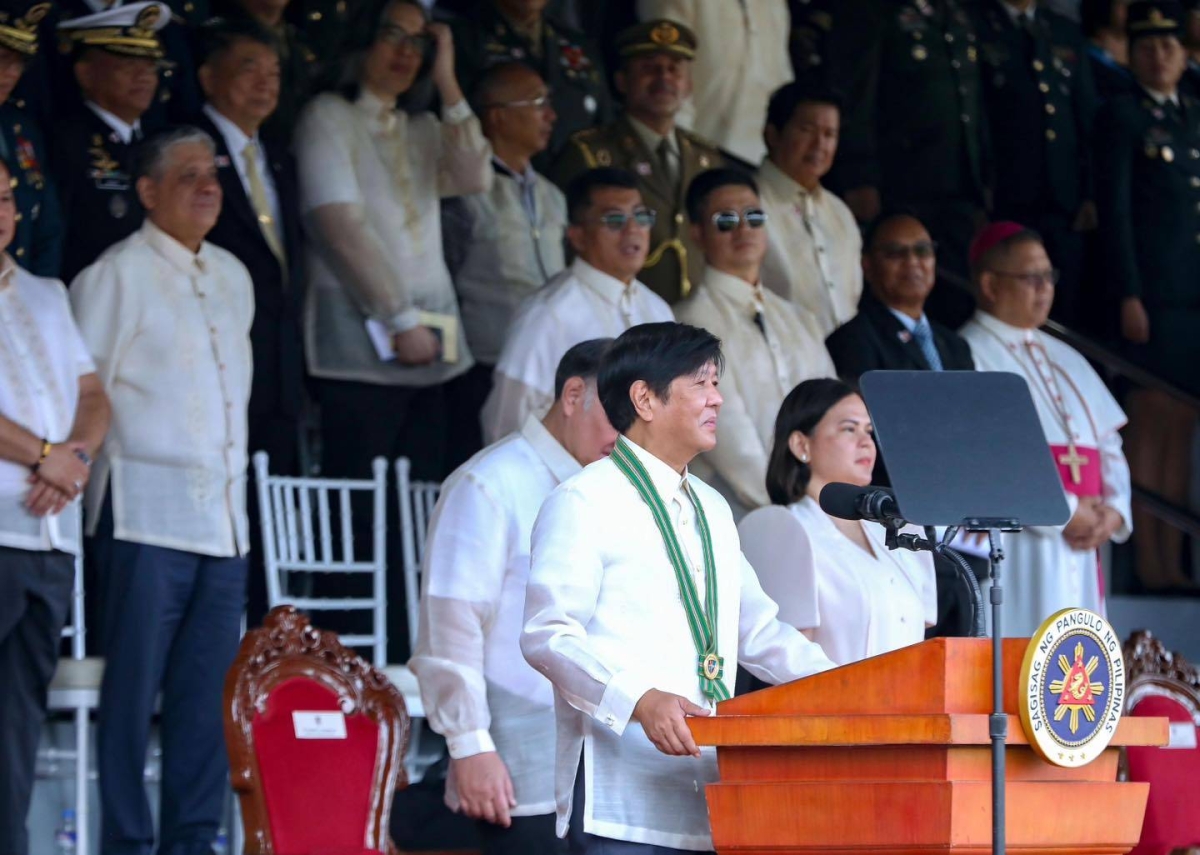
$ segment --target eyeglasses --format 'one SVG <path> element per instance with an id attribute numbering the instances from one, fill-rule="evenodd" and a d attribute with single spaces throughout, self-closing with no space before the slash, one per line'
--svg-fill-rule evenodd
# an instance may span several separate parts
<path id="1" fill-rule="evenodd" d="M 886 259 L 890 261 L 903 261 L 911 255 L 918 260 L 928 260 L 936 257 L 937 243 L 933 241 L 920 241 L 913 244 L 885 244 L 880 246 L 878 251 Z"/>
<path id="2" fill-rule="evenodd" d="M 416 53 L 424 54 L 432 46 L 433 38 L 428 32 L 411 33 L 399 26 L 391 24 L 385 24 L 379 31 L 378 40 L 387 44 L 398 47 L 405 47 Z"/>
<path id="3" fill-rule="evenodd" d="M 749 229 L 760 229 L 768 222 L 768 214 L 760 208 L 748 208 L 740 213 L 734 210 L 724 210 L 715 212 L 710 219 L 719 232 L 730 232 L 735 230 L 743 221 Z"/>
<path id="4" fill-rule="evenodd" d="M 483 109 L 492 108 L 528 107 L 529 106 L 539 109 L 544 109 L 551 105 L 552 91 L 548 89 L 544 94 L 532 99 L 526 99 L 498 102 L 485 103 L 481 105 Z"/>
<path id="5" fill-rule="evenodd" d="M 622 232 L 631 220 L 639 228 L 652 228 L 657 220 L 657 212 L 651 209 L 643 207 L 635 210 L 631 213 L 620 211 L 612 211 L 604 214 L 597 218 L 598 223 L 614 232 Z"/>
<path id="6" fill-rule="evenodd" d="M 1062 272 L 1057 269 L 1051 268 L 1047 270 L 1025 273 L 1019 273 L 995 270 L 988 271 L 994 275 L 1018 280 L 1023 285 L 1038 290 L 1055 286 L 1059 281 Z"/>

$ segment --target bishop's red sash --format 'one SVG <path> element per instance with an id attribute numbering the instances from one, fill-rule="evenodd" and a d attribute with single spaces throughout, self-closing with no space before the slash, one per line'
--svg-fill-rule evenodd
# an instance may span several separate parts
<path id="1" fill-rule="evenodd" d="M 1079 497 L 1098 496 L 1103 495 L 1103 485 L 1099 449 L 1082 446 L 1074 446 L 1074 456 L 1070 445 L 1051 444 L 1050 449 L 1061 480 L 1066 491 Z M 1076 477 L 1078 473 L 1078 483 Z"/>

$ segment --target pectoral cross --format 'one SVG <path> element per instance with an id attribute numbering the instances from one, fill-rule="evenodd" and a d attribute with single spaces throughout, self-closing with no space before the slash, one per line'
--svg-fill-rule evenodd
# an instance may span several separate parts
<path id="1" fill-rule="evenodd" d="M 1087 458 L 1078 454 L 1074 441 L 1071 439 L 1068 443 L 1068 449 L 1067 453 L 1059 456 L 1057 462 L 1068 467 L 1070 471 L 1071 482 L 1075 485 L 1081 485 L 1082 480 L 1080 468 L 1088 463 Z"/>

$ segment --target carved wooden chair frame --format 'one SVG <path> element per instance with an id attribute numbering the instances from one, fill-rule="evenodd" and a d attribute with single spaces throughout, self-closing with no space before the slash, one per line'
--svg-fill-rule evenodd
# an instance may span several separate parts
<path id="1" fill-rule="evenodd" d="M 296 677 L 306 678 L 333 692 L 344 715 L 364 713 L 380 728 L 365 847 L 389 853 L 396 853 L 387 828 L 395 790 L 407 784 L 402 761 L 409 737 L 410 721 L 401 694 L 382 673 L 341 644 L 336 634 L 313 628 L 306 616 L 286 604 L 270 611 L 262 628 L 249 631 L 227 676 L 224 691 L 225 732 L 233 788 L 242 808 L 246 855 L 271 855 L 275 853 L 251 728 L 254 717 L 265 711 L 267 699 L 278 684 Z"/>
<path id="2" fill-rule="evenodd" d="M 1123 652 L 1126 669 L 1126 693 L 1125 708 L 1127 712 L 1135 707 L 1139 701 L 1149 697 L 1164 697 L 1181 705 L 1190 713 L 1194 725 L 1200 728 L 1200 668 L 1190 663 L 1177 652 L 1168 650 L 1149 630 L 1136 630 L 1124 643 Z M 1185 849 L 1175 849 L 1172 855 L 1200 855 L 1199 848 Z M 1128 774 L 1125 753 L 1123 748 L 1120 778 L 1127 779 Z"/>
<path id="3" fill-rule="evenodd" d="M 1126 710 L 1133 709 L 1140 700 L 1153 696 L 1166 697 L 1182 705 L 1189 711 L 1196 726 L 1200 728 L 1200 668 L 1190 663 L 1176 652 L 1170 651 L 1148 630 L 1134 631 L 1124 645 L 1124 656 L 1126 667 Z"/>

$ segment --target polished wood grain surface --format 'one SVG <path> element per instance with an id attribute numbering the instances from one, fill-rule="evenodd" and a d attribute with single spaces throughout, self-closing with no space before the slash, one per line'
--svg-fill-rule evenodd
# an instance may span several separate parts
<path id="1" fill-rule="evenodd" d="M 688 719 L 698 743 L 717 747 L 720 781 L 707 787 L 710 821 L 718 855 L 778 855 L 819 853 L 838 855 L 945 853 L 981 855 L 991 850 L 991 765 L 988 718 L 992 705 L 991 642 L 984 639 L 937 639 L 787 684 L 720 703 L 715 717 Z M 1169 726 L 1165 719 L 1123 718 L 1109 748 L 1088 765 L 1072 769 L 1047 764 L 1030 747 L 1016 710 L 1017 684 L 1027 639 L 1004 640 L 1005 707 L 1009 713 L 1006 757 L 1008 849 L 1021 855 L 1121 855 L 1137 844 L 1149 786 L 1116 782 L 1120 745 L 1166 745 Z"/>

